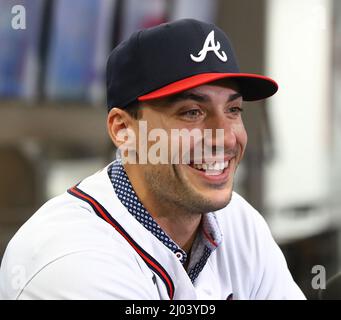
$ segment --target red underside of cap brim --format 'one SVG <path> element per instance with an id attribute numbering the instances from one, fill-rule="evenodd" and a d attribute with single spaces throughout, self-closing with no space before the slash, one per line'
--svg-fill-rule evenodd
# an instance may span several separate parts
<path id="1" fill-rule="evenodd" d="M 273 95 L 278 89 L 277 83 L 272 79 L 268 77 L 255 74 L 237 73 L 205 73 L 196 75 L 177 81 L 147 94 L 138 97 L 138 101 L 146 101 L 166 97 L 213 81 L 226 78 L 235 79 L 238 86 L 245 101 L 253 101 L 263 99 Z"/>

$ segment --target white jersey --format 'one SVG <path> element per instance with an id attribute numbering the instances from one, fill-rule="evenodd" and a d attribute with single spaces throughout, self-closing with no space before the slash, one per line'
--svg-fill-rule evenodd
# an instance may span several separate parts
<path id="1" fill-rule="evenodd" d="M 2 261 L 0 273 L 0 299 L 190 299 L 305 299 L 304 295 L 293 280 L 282 253 L 272 237 L 268 227 L 261 215 L 238 194 L 233 193 L 231 201 L 225 208 L 215 212 L 223 238 L 219 246 L 210 256 L 205 266 L 193 284 L 176 255 L 137 221 L 127 210 L 117 197 L 105 168 L 101 171 L 85 179 L 77 186 L 44 204 L 20 229 L 9 243 Z"/>

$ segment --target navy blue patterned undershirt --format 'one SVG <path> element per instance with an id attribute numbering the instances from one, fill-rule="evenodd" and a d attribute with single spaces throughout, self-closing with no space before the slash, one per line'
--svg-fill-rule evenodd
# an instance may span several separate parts
<path id="1" fill-rule="evenodd" d="M 136 194 L 132 186 L 120 160 L 116 160 L 109 166 L 108 171 L 109 176 L 116 194 L 122 203 L 133 217 L 138 221 L 159 240 L 170 250 L 174 253 L 181 263 L 185 264 L 188 258 L 186 252 L 179 247 L 161 228 L 142 204 Z M 190 258 L 187 270 L 188 275 L 193 283 L 204 267 L 210 255 L 216 248 L 220 244 L 222 237 L 215 215 L 212 213 L 203 214 L 200 231 L 197 236 L 192 246 Z"/>

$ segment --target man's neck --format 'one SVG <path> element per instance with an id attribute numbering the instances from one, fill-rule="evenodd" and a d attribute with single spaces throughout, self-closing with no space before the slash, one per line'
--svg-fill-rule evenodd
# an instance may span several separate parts
<path id="1" fill-rule="evenodd" d="M 171 217 L 154 215 L 151 213 L 154 219 L 167 234 L 173 241 L 177 243 L 179 247 L 183 249 L 188 255 L 191 249 L 199 228 L 201 219 L 201 215 L 197 219 L 181 218 L 179 215 Z"/>

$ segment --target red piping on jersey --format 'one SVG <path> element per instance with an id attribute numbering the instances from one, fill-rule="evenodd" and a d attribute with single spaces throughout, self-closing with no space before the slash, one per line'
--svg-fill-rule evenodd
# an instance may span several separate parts
<path id="1" fill-rule="evenodd" d="M 204 229 L 203 227 L 202 229 L 204 234 L 207 239 L 210 243 L 216 247 L 218 247 L 218 245 L 207 233 Z"/>
<path id="2" fill-rule="evenodd" d="M 95 199 L 88 195 L 83 191 L 80 190 L 75 186 L 71 188 L 67 192 L 89 203 L 97 213 L 99 213 L 101 217 L 118 231 L 141 257 L 149 267 L 156 271 L 166 285 L 170 300 L 172 300 L 174 295 L 174 285 L 170 277 L 164 268 L 156 261 L 147 253 L 134 241 L 111 215 L 98 203 Z"/>

